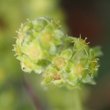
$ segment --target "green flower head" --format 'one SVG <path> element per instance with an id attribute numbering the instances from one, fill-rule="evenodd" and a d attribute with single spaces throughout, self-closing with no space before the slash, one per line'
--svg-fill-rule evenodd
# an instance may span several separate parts
<path id="1" fill-rule="evenodd" d="M 99 58 L 98 58 L 101 54 L 101 50 L 97 47 L 91 48 L 86 41 L 87 40 L 80 39 L 82 38 L 71 37 L 64 33 L 59 22 L 51 18 L 47 17 L 40 17 L 32 21 L 28 20 L 26 23 L 22 24 L 18 32 L 18 36 L 15 43 L 14 48 L 15 54 L 18 60 L 20 61 L 22 70 L 26 72 L 32 72 L 32 71 L 39 74 L 42 73 L 42 84 L 45 85 L 65 86 L 70 87 L 75 87 L 82 83 L 89 83 L 93 84 L 94 82 L 93 78 L 97 75 L 96 74 L 98 70 L 99 64 Z"/>
<path id="2" fill-rule="evenodd" d="M 63 41 L 64 34 L 61 29 L 59 24 L 52 19 L 48 17 L 41 17 L 32 21 L 28 20 L 26 23 L 22 24 L 18 32 L 18 36 L 16 42 L 16 44 L 14 46 L 14 50 L 16 54 L 17 59 L 21 62 L 21 66 L 23 71 L 28 72 L 29 72 L 33 71 L 37 73 L 41 73 L 50 61 L 52 58 L 56 53 L 58 49 L 57 49 L 62 43 L 62 39 Z M 46 61 L 45 62 L 45 63 L 42 62 Z"/>

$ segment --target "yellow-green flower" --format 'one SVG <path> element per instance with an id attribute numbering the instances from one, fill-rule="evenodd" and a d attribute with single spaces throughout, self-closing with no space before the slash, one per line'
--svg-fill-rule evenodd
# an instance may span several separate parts
<path id="1" fill-rule="evenodd" d="M 85 39 L 81 39 L 81 37 L 77 38 L 75 37 L 71 37 L 64 33 L 59 23 L 53 19 L 48 17 L 40 17 L 32 21 L 29 20 L 21 26 L 18 32 L 18 36 L 16 42 L 14 46 L 14 50 L 16 54 L 17 59 L 20 61 L 22 70 L 26 72 L 34 72 L 39 74 L 42 73 L 42 78 L 43 76 L 42 83 L 44 85 L 52 85 L 59 86 L 74 87 L 78 86 L 82 83 L 87 83 L 94 84 L 94 77 L 96 76 L 98 69 L 99 65 L 98 58 L 101 54 L 101 52 L 99 48 L 95 47 L 91 48 L 88 44 Z"/>

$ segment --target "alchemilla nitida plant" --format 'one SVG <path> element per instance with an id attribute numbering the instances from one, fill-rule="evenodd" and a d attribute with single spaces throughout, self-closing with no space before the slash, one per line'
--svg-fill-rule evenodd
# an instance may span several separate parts
<path id="1" fill-rule="evenodd" d="M 19 30 L 18 29 L 18 34 L 15 45 L 14 44 L 14 49 L 16 57 L 20 62 L 22 70 L 29 73 L 34 72 L 38 74 L 41 74 L 42 80 L 42 84 L 46 86 L 54 85 L 56 86 L 63 87 L 61 86 L 68 87 L 77 87 L 81 85 L 79 84 L 88 83 L 93 84 L 95 83 L 93 79 L 97 74 L 98 69 L 99 65 L 99 56 L 101 55 L 100 48 L 96 47 L 90 47 L 86 41 L 86 39 L 82 39 L 81 37 L 78 38 L 67 35 L 63 30 L 59 21 L 53 19 L 48 17 L 39 17 L 34 20 L 28 20 L 23 24 L 21 26 Z"/>

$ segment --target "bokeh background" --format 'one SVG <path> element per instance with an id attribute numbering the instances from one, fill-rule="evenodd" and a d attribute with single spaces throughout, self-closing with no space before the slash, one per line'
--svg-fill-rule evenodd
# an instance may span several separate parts
<path id="1" fill-rule="evenodd" d="M 0 110 L 110 110 L 110 0 L 0 0 Z M 98 45 L 101 46 L 103 52 L 103 56 L 101 57 L 99 73 L 96 79 L 97 84 L 94 86 L 89 85 L 85 85 L 80 91 L 73 90 L 67 91 L 69 90 L 58 89 L 46 90 L 42 88 L 40 83 L 41 77 L 35 74 L 36 73 L 29 74 L 22 72 L 20 66 L 19 61 L 15 60 L 14 53 L 12 50 L 13 46 L 12 46 L 15 42 L 15 37 L 17 37 L 16 31 L 19 27 L 22 22 L 25 22 L 26 19 L 34 19 L 39 16 L 51 16 L 55 18 L 60 20 L 68 34 L 77 37 L 81 34 L 82 38 L 87 37 L 90 44 L 92 46 Z"/>

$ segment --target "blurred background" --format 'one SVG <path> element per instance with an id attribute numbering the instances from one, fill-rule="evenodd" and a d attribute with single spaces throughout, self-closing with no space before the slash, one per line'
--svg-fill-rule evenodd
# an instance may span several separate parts
<path id="1" fill-rule="evenodd" d="M 110 110 L 110 0 L 0 0 L 0 110 Z M 87 37 L 90 44 L 92 46 L 98 45 L 102 47 L 103 55 L 100 62 L 100 67 L 98 75 L 96 79 L 97 84 L 95 86 L 85 85 L 80 91 L 72 90 L 69 91 L 64 89 L 59 89 L 45 90 L 41 86 L 40 82 L 41 78 L 37 75 L 35 73 L 29 74 L 22 72 L 19 63 L 14 56 L 14 52 L 12 52 L 13 45 L 15 42 L 15 37 L 17 36 L 16 31 L 19 27 L 21 23 L 25 22 L 26 18 L 33 19 L 39 16 L 51 16 L 55 18 L 55 19 L 59 19 L 64 26 L 63 26 L 70 36 L 71 35 L 77 37 L 81 34 L 82 38 Z"/>

